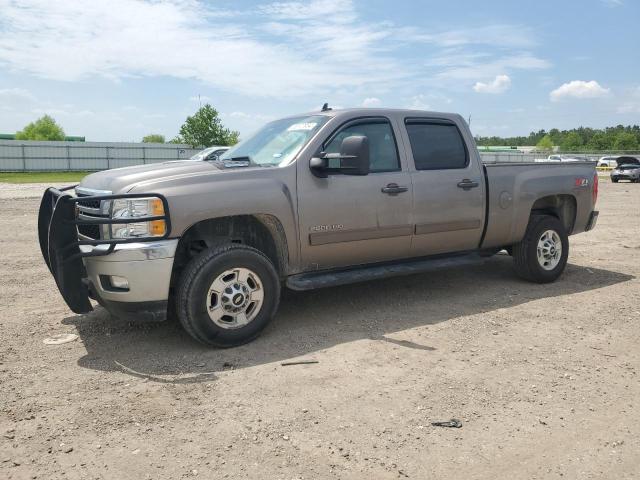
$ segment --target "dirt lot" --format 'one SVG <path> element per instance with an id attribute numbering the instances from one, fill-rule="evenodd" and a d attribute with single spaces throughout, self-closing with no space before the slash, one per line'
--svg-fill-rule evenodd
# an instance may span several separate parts
<path id="1" fill-rule="evenodd" d="M 0 478 L 93 478 L 134 479 L 148 478 L 357 479 L 513 479 L 517 478 L 624 479 L 640 478 L 640 280 L 640 185 L 601 183 L 598 229 L 571 238 L 570 266 L 558 283 L 532 286 L 514 277 L 509 256 L 495 256 L 482 266 L 305 293 L 286 292 L 278 317 L 255 343 L 229 350 L 210 350 L 194 342 L 173 323 L 139 325 L 113 320 L 101 309 L 83 317 L 67 310 L 43 262 L 36 241 L 36 212 L 41 186 L 0 186 L 0 323 Z M 45 346 L 42 339 L 56 333 L 78 333 L 78 341 L 58 346 Z M 432 427 L 429 422 L 456 417 L 464 423 L 461 429 Z M 314 359 L 318 364 L 281 367 L 283 360 Z"/>

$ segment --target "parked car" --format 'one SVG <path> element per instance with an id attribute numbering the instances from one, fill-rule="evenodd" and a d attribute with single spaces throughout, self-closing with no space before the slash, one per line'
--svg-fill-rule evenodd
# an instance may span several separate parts
<path id="1" fill-rule="evenodd" d="M 568 236 L 593 229 L 597 220 L 598 179 L 594 162 L 527 163 L 483 163 L 467 123 L 460 115 L 410 110 L 370 109 L 327 110 L 275 120 L 223 154 L 220 162 L 173 162 L 108 170 L 87 175 L 75 189 L 48 188 L 41 201 L 38 226 L 42 254 L 68 306 L 76 313 L 90 312 L 93 298 L 115 315 L 136 320 L 163 320 L 172 309 L 189 335 L 206 344 L 225 348 L 255 339 L 277 311 L 282 285 L 294 290 L 306 290 L 474 263 L 505 249 L 512 254 L 516 273 L 528 281 L 543 283 L 555 281 L 565 269 L 569 250 Z M 380 283 L 363 288 L 385 288 Z"/>
<path id="2" fill-rule="evenodd" d="M 624 156 L 626 157 L 618 157 L 616 161 L 617 165 L 611 172 L 610 176 L 613 183 L 616 183 L 621 180 L 628 180 L 633 183 L 640 183 L 640 160 L 634 157 Z"/>
<path id="3" fill-rule="evenodd" d="M 213 146 L 205 149 L 199 152 L 192 156 L 189 160 L 202 161 L 213 161 L 218 159 L 220 155 L 227 151 L 231 147 L 225 146 Z"/>
<path id="4" fill-rule="evenodd" d="M 602 156 L 597 162 L 597 166 L 600 167 L 615 167 L 617 166 L 617 162 L 618 156 Z"/>

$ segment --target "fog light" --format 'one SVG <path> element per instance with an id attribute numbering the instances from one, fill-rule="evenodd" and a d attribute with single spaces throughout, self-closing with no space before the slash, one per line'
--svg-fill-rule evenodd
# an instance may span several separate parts
<path id="1" fill-rule="evenodd" d="M 113 275 L 111 276 L 110 277 L 110 283 L 112 287 L 119 289 L 124 289 L 128 290 L 129 288 L 129 284 L 127 279 L 123 277 Z"/>

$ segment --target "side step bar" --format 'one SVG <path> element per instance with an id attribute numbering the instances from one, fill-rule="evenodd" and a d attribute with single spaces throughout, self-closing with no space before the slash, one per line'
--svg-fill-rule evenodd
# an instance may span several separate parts
<path id="1" fill-rule="evenodd" d="M 324 271 L 294 275 L 289 277 L 286 282 L 287 287 L 293 290 L 300 291 L 337 286 L 391 277 L 435 271 L 455 267 L 481 264 L 488 259 L 476 253 L 471 253 L 453 256 L 426 258 L 395 263 L 353 267 L 347 269 L 335 271 Z"/>

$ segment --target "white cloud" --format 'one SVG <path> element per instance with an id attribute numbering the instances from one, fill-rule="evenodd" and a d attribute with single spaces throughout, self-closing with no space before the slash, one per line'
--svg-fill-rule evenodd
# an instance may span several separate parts
<path id="1" fill-rule="evenodd" d="M 220 13 L 199 0 L 144 0 L 93 0 L 89 6 L 72 0 L 0 0 L 2 23 L 0 30 L 0 63 L 12 69 L 55 80 L 76 81 L 97 76 L 115 80 L 135 76 L 167 76 L 197 80 L 222 89 L 246 95 L 287 97 L 308 95 L 340 88 L 353 88 L 372 83 L 382 84 L 410 75 L 407 69 L 401 69 L 391 54 L 374 54 L 374 43 L 387 36 L 384 30 L 357 20 L 351 1 L 326 0 L 274 3 L 264 7 L 257 26 L 245 23 L 241 16 L 219 19 Z M 282 31 L 276 38 L 264 35 L 263 26 L 271 21 L 271 29 Z M 351 63 L 357 58 L 359 66 L 356 70 Z"/>
<path id="2" fill-rule="evenodd" d="M 379 98 L 373 97 L 368 97 L 364 99 L 362 103 L 362 107 L 376 107 L 380 106 L 382 102 Z"/>
<path id="3" fill-rule="evenodd" d="M 80 118 L 92 117 L 96 115 L 92 110 L 84 109 L 78 109 L 71 105 L 63 105 L 62 108 L 53 106 L 52 107 L 36 108 L 32 109 L 31 113 L 38 116 L 48 115 L 56 117 L 65 118 L 69 118 L 73 117 Z"/>
<path id="4" fill-rule="evenodd" d="M 269 121 L 274 119 L 273 115 L 268 115 L 256 113 L 249 113 L 241 111 L 234 111 L 228 114 L 223 113 L 222 116 L 228 116 L 234 118 L 238 118 L 263 122 Z"/>
<path id="5" fill-rule="evenodd" d="M 576 98 L 580 99 L 595 98 L 599 98 L 607 96 L 610 92 L 609 88 L 604 88 L 596 80 L 588 81 L 575 80 L 562 85 L 550 93 L 550 99 L 555 102 L 567 98 Z"/>
<path id="6" fill-rule="evenodd" d="M 482 93 L 497 94 L 502 93 L 509 89 L 511 85 L 511 80 L 509 76 L 504 74 L 500 75 L 497 75 L 493 81 L 486 83 L 482 82 L 478 82 L 473 86 L 473 90 L 478 93 Z"/>
<path id="7" fill-rule="evenodd" d="M 310 96 L 323 97 L 332 92 L 350 95 L 389 90 L 419 79 L 432 78 L 431 84 L 491 77 L 515 69 L 547 68 L 550 64 L 525 50 L 536 45 L 534 30 L 524 26 L 501 24 L 425 32 L 415 27 L 399 27 L 389 22 L 373 22 L 363 18 L 352 0 L 280 1 L 242 12 L 217 9 L 202 0 L 94 0 L 88 4 L 71 0 L 0 0 L 0 68 L 55 80 L 72 81 L 102 77 L 116 81 L 133 77 L 168 77 L 195 80 L 212 87 L 242 95 L 285 98 Z M 420 61 L 407 62 L 398 52 L 412 51 L 406 46 L 417 46 L 422 50 Z"/>
<path id="8" fill-rule="evenodd" d="M 471 45 L 487 45 L 501 47 L 508 45 L 514 48 L 527 48 L 535 46 L 537 42 L 532 28 L 522 25 L 494 24 L 496 25 L 487 25 L 479 27 L 426 33 L 423 28 L 409 27 L 402 28 L 401 32 L 404 37 L 410 40 L 436 44 L 445 47 L 457 47 Z"/>
<path id="9" fill-rule="evenodd" d="M 6 88 L 4 89 L 0 89 L 0 102 L 6 103 L 21 102 L 32 102 L 36 101 L 36 97 L 32 93 L 25 89 L 19 88 Z"/>
<path id="10" fill-rule="evenodd" d="M 204 95 L 197 95 L 189 97 L 189 100 L 193 102 L 209 102 L 213 99 L 211 97 Z"/>
<path id="11" fill-rule="evenodd" d="M 620 104 L 617 109 L 617 113 L 624 114 L 633 114 L 640 113 L 640 86 L 638 86 L 625 95 L 624 102 Z"/>
<path id="12" fill-rule="evenodd" d="M 624 5 L 624 4 L 623 0 L 601 0 L 602 3 L 609 7 L 618 7 Z"/>
<path id="13" fill-rule="evenodd" d="M 408 103 L 407 108 L 411 109 L 420 110 L 431 110 L 431 106 L 426 100 L 427 96 L 423 94 L 418 95 L 414 96 L 410 99 L 409 105 Z"/>
<path id="14" fill-rule="evenodd" d="M 293 1 L 276 2 L 260 7 L 260 11 L 278 19 L 297 20 L 307 20 L 326 19 L 330 15 L 332 20 L 344 23 L 350 23 L 354 21 L 356 17 L 353 5 L 351 1 L 337 0 L 317 0 L 309 2 Z"/>
<path id="15" fill-rule="evenodd" d="M 445 52 L 445 54 L 430 60 L 434 66 L 439 66 L 447 67 L 437 75 L 438 80 L 449 82 L 456 80 L 467 82 L 479 78 L 494 78 L 513 70 L 537 70 L 550 68 L 551 63 L 532 54 L 522 52 L 495 57 L 487 53 L 459 53 L 455 50 Z"/>

